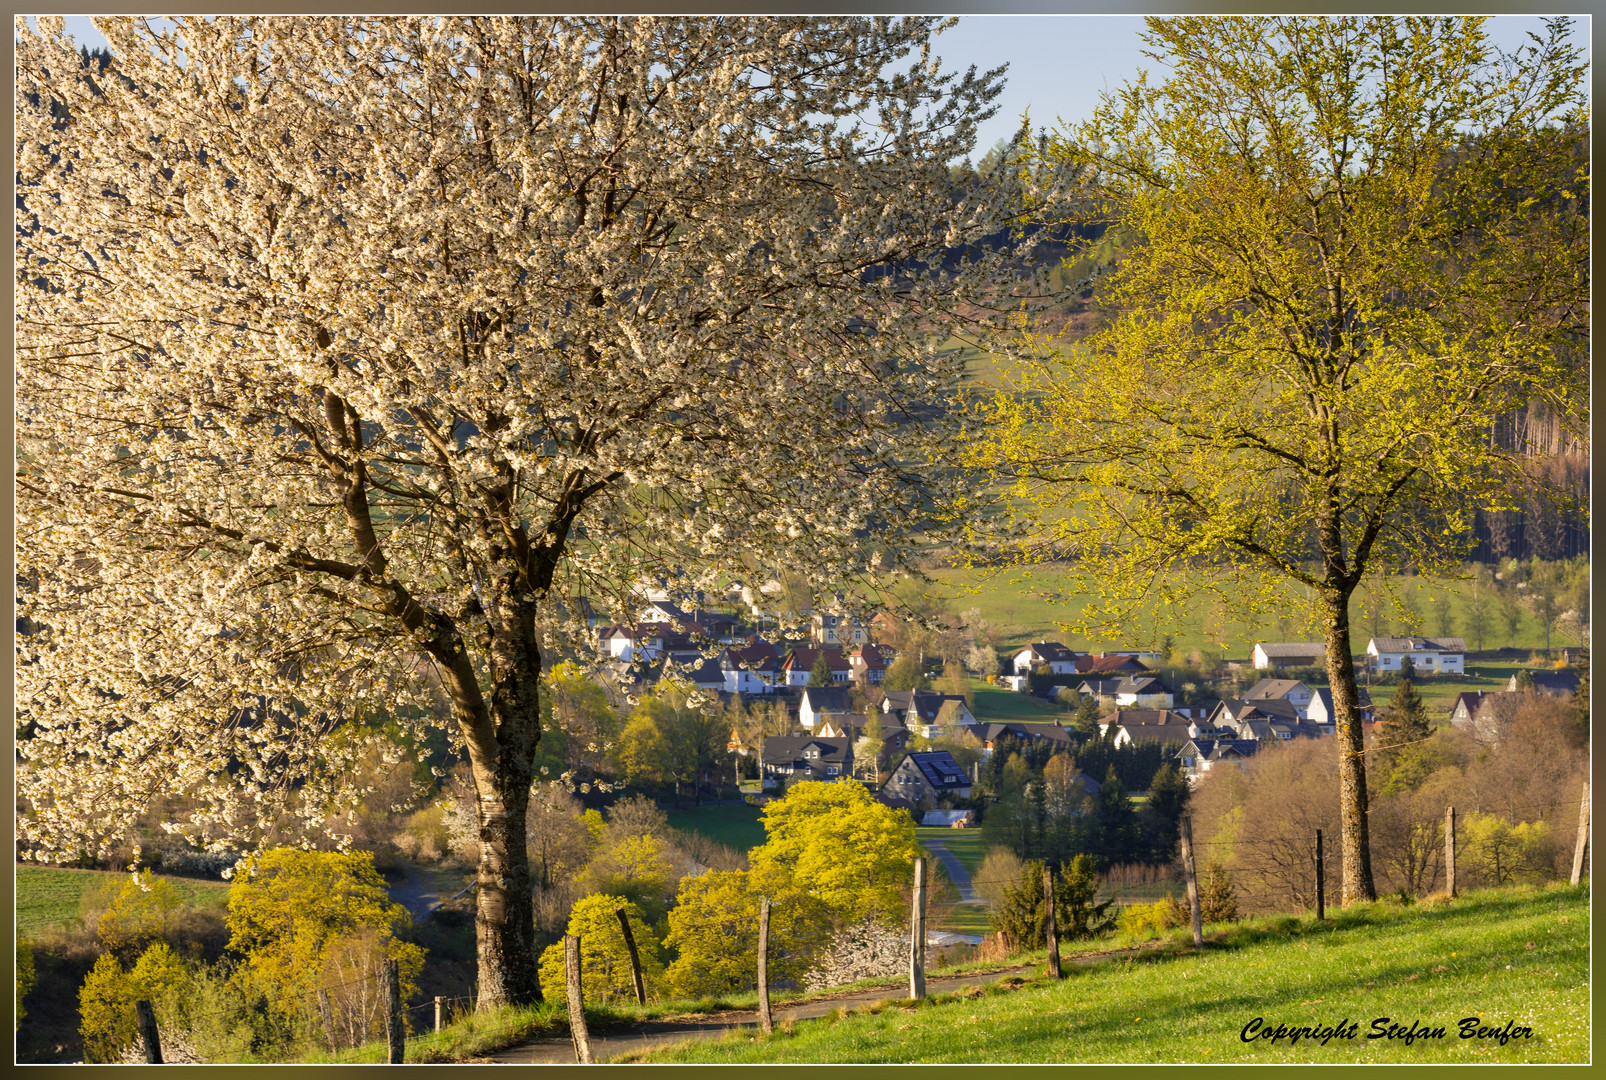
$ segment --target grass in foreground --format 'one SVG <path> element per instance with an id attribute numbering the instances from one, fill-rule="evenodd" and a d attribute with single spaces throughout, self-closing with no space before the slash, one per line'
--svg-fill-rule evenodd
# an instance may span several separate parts
<path id="1" fill-rule="evenodd" d="M 754 1032 L 666 1048 L 638 1059 L 659 1062 L 930 1062 L 957 1061 L 1090 1062 L 1584 1062 L 1589 1056 L 1588 892 L 1586 887 L 1555 886 L 1474 893 L 1451 903 L 1370 904 L 1340 911 L 1322 925 L 1309 916 L 1270 916 L 1216 928 L 1202 953 L 1174 943 L 1135 959 L 1105 962 L 1055 983 L 1040 979 L 1012 987 L 974 988 L 921 1003 L 889 1001 L 841 1017 L 800 1022 L 767 1038 Z M 1240 1035 L 1257 1018 L 1270 1025 L 1356 1025 L 1354 1038 L 1245 1040 Z M 1527 1027 L 1531 1039 L 1461 1038 L 1460 1021 L 1477 1016 L 1485 1028 Z M 1369 1038 L 1390 1024 L 1444 1029 L 1443 1038 Z"/>

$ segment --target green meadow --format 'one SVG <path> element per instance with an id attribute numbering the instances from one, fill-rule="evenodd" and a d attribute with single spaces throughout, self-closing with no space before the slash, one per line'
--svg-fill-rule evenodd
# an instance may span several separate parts
<path id="1" fill-rule="evenodd" d="M 1195 951 L 1183 930 L 1156 946 L 1086 965 L 1071 963 L 1063 982 L 1039 976 L 912 1003 L 895 997 L 818 1020 L 803 1020 L 766 1038 L 754 1030 L 656 1051 L 639 1060 L 718 1063 L 1119 1062 L 1447 1063 L 1586 1062 L 1590 1055 L 1588 885 L 1482 891 L 1451 902 L 1375 903 L 1339 910 L 1319 924 L 1312 916 L 1269 916 L 1208 928 L 1206 946 Z M 1259 1030 L 1316 1028 L 1313 1036 L 1257 1038 Z"/>

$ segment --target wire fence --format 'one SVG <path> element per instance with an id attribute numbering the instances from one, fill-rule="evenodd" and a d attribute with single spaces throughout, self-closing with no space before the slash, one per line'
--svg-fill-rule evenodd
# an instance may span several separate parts
<path id="1" fill-rule="evenodd" d="M 390 1015 L 391 980 L 395 973 L 384 966 L 353 978 L 304 983 L 284 996 L 301 1008 L 305 1021 L 321 1025 L 328 1050 L 317 1055 L 320 1060 L 341 1064 L 372 1060 L 377 1053 L 385 1053 L 383 1041 L 376 1048 L 372 1033 L 386 1030 Z M 511 1042 L 549 1027 L 553 1036 L 568 1032 L 567 1018 L 553 1014 L 548 1025 L 538 1015 L 480 1015 L 476 994 L 435 996 L 401 1005 L 403 1057 L 408 1046 L 439 1042 L 437 1031 L 461 1020 L 465 1013 L 474 1016 L 473 1037 L 483 1043 Z M 1306 853 L 1314 869 L 1317 831 L 1190 841 L 1193 850 L 1274 850 L 1287 856 L 1291 848 Z M 1291 902 L 1305 912 L 1317 906 L 1308 888 L 1249 889 L 1233 884 L 1234 901 L 1285 906 Z M 1575 798 L 1502 804 L 1494 809 L 1508 815 L 1579 813 L 1580 801 Z M 968 878 L 969 886 L 1031 886 L 1024 873 L 1006 877 Z M 1331 838 L 1323 862 L 1338 862 L 1338 830 L 1320 829 Z M 1181 876 L 1162 877 L 1159 869 L 1154 881 L 1140 883 L 1174 885 L 1185 881 L 1186 869 Z M 1099 886 L 1114 892 L 1133 883 L 1118 884 L 1105 880 Z M 1580 845 L 1587 836 L 1587 818 L 1580 822 Z M 1456 817 L 1456 834 L 1462 833 L 1467 818 Z M 1336 892 L 1330 880 L 1323 888 L 1324 895 Z M 343 1030 L 345 1038 L 337 1037 L 337 1029 Z M 931 900 L 928 883 L 925 902 Z"/>

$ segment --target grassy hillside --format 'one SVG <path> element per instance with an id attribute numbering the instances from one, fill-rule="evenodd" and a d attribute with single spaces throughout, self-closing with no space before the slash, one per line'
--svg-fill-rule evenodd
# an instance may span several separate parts
<path id="1" fill-rule="evenodd" d="M 80 905 L 85 892 L 98 883 L 127 881 L 127 873 L 18 865 L 15 870 L 17 927 L 25 934 L 35 934 L 48 926 L 68 926 L 80 917 Z M 227 907 L 228 882 L 164 876 L 186 906 L 222 911 Z"/>
<path id="2" fill-rule="evenodd" d="M 1163 948 L 1079 969 L 1062 982 L 1044 980 L 925 1002 L 917 1008 L 891 1000 L 838 1018 L 803 1022 L 767 1038 L 754 1032 L 657 1051 L 645 1060 L 692 1062 L 1478 1062 L 1585 1062 L 1589 1056 L 1589 915 L 1587 887 L 1552 886 L 1471 894 L 1453 902 L 1365 905 L 1337 912 L 1321 925 L 1309 917 L 1271 916 L 1213 929 L 1204 951 L 1194 953 L 1181 931 Z M 1243 1041 L 1244 1027 L 1259 1018 L 1269 1025 L 1356 1025 L 1354 1038 Z M 1459 1023 L 1476 1016 L 1484 1027 L 1531 1028 L 1530 1038 L 1461 1038 Z M 1445 1029 L 1442 1038 L 1367 1038 L 1391 1024 Z"/>
<path id="3" fill-rule="evenodd" d="M 936 592 L 949 598 L 955 611 L 976 607 L 1001 636 L 1000 655 L 1035 641 L 1058 640 L 1072 649 L 1091 650 L 1155 647 L 1168 630 L 1183 652 L 1194 648 L 1244 659 L 1256 641 L 1313 640 L 1310 628 L 1302 625 L 1303 593 L 1289 587 L 1282 627 L 1273 616 L 1254 624 L 1222 615 L 1210 598 L 1197 599 L 1173 616 L 1170 624 L 1156 624 L 1152 610 L 1133 622 L 1129 641 L 1088 638 L 1063 631 L 1058 624 L 1073 620 L 1090 598 L 1087 594 L 1068 590 L 1068 580 L 1063 570 L 1049 565 L 1032 571 L 960 570 L 938 571 Z M 1452 598 L 1451 633 L 1467 638 L 1469 648 L 1475 647 L 1466 616 L 1466 582 L 1415 576 L 1402 581 L 1402 593 L 1422 612 L 1423 625 L 1418 632 L 1437 633 L 1439 627 L 1429 599 L 1447 590 Z M 1515 648 L 1543 649 L 1543 629 L 1524 611 L 1515 639 Z M 1353 615 L 1356 653 L 1362 652 L 1373 631 L 1357 600 Z M 1484 647 L 1493 649 L 1513 644 L 1504 627 L 1491 615 L 1484 637 Z M 1377 627 L 1381 635 L 1405 632 L 1394 612 Z M 1558 632 L 1552 638 L 1553 647 L 1579 643 Z"/>
<path id="4" fill-rule="evenodd" d="M 666 810 L 669 825 L 675 829 L 698 833 L 738 851 L 745 852 L 765 842 L 765 831 L 760 821 L 761 809 L 743 804 L 679 808 Z"/>

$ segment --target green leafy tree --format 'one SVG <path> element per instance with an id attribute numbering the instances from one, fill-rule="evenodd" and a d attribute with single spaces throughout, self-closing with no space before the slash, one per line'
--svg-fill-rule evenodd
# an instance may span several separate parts
<path id="1" fill-rule="evenodd" d="M 1076 353 L 1059 356 L 986 409 L 995 439 L 971 448 L 1008 480 L 1041 523 L 1033 545 L 1049 543 L 1075 560 L 1075 586 L 1096 596 L 1075 630 L 1118 633 L 1157 593 L 1162 611 L 1201 585 L 1240 598 L 1248 616 L 1279 600 L 1288 579 L 1309 588 L 1325 644 L 1338 728 L 1343 902 L 1373 898 L 1363 743 L 1351 657 L 1350 597 L 1369 576 L 1410 565 L 1432 573 L 1465 557 L 1477 508 L 1500 504 L 1524 463 L 1487 436 L 1490 416 L 1535 404 L 1581 434 L 1587 425 L 1588 226 L 1584 60 L 1563 20 L 1509 63 L 1490 49 L 1479 18 L 1151 18 L 1144 39 L 1168 71 L 1105 95 L 1089 122 L 1051 137 L 1043 159 L 1083 185 L 1092 218 L 1119 223 L 1143 238 L 1109 274 L 1103 298 L 1117 316 Z M 1088 366 L 1123 374 L 1089 392 Z"/>
<path id="2" fill-rule="evenodd" d="M 831 910 L 849 921 L 873 914 L 901 915 L 904 890 L 911 879 L 913 861 L 920 851 L 911 817 L 880 804 L 859 784 L 803 781 L 790 786 L 784 798 L 768 803 L 763 816 L 767 840 L 748 854 L 754 873 L 780 867 L 804 890 L 824 901 Z"/>
<path id="3" fill-rule="evenodd" d="M 1467 815 L 1464 824 L 1464 838 L 1462 846 L 1468 866 L 1479 880 L 1490 886 L 1500 886 L 1516 881 L 1540 881 L 1551 875 L 1552 841 L 1547 824 L 1543 821 L 1513 823 L 1495 814 L 1474 812 Z"/>
<path id="4" fill-rule="evenodd" d="M 882 690 L 889 692 L 903 691 L 929 688 L 917 656 L 911 651 L 903 651 L 888 666 L 883 677 Z"/>
<path id="5" fill-rule="evenodd" d="M 655 925 L 662 920 L 676 891 L 677 878 L 666 841 L 650 835 L 628 836 L 599 852 L 578 877 L 578 883 L 585 891 L 625 898 L 631 902 L 642 918 Z"/>
<path id="6" fill-rule="evenodd" d="M 674 909 L 670 912 L 667 945 L 677 953 L 667 972 L 667 982 L 676 996 L 689 997 L 747 991 L 756 986 L 757 937 L 760 901 L 767 895 L 772 901 L 768 963 L 771 981 L 799 981 L 830 935 L 831 909 L 823 900 L 798 887 L 782 867 L 714 872 L 684 878 Z"/>
<path id="7" fill-rule="evenodd" d="M 886 732 L 882 710 L 873 707 L 868 713 L 865 724 L 861 732 L 861 738 L 855 749 L 855 762 L 862 769 L 868 769 L 872 774 L 874 783 L 879 786 L 881 778 L 882 757 L 885 751 L 885 740 Z"/>
<path id="8" fill-rule="evenodd" d="M 105 948 L 126 962 L 131 962 L 153 942 L 167 933 L 183 903 L 171 882 L 147 869 L 121 882 L 110 905 L 101 913 L 95 923 L 95 936 Z"/>
<path id="9" fill-rule="evenodd" d="M 79 992 L 80 1031 L 88 1058 L 93 1061 L 107 1062 L 117 1060 L 123 1049 L 135 1040 L 139 1028 L 134 1002 L 144 999 L 151 1002 L 159 1023 L 169 1022 L 176 1012 L 176 1000 L 189 981 L 190 975 L 184 963 L 165 942 L 155 942 L 147 947 L 130 970 L 125 970 L 114 954 L 106 953 L 99 956 Z"/>
<path id="10" fill-rule="evenodd" d="M 673 787 L 677 802 L 688 784 L 699 804 L 704 783 L 729 773 L 729 730 L 720 713 L 694 699 L 692 687 L 678 680 L 665 679 L 634 708 L 621 735 L 615 757 L 627 782 Z"/>
<path id="11" fill-rule="evenodd" d="M 1094 695 L 1080 693 L 1070 725 L 1073 731 L 1084 740 L 1096 739 L 1099 735 L 1100 712 L 1098 702 Z"/>
<path id="12" fill-rule="evenodd" d="M 587 1004 L 611 1004 L 635 1001 L 633 976 L 629 953 L 615 910 L 624 907 L 641 964 L 644 987 L 650 1001 L 663 995 L 665 970 L 659 939 L 636 904 L 622 896 L 595 893 L 576 902 L 566 928 L 566 934 L 580 937 L 582 997 Z M 560 941 L 544 950 L 540 963 L 542 993 L 546 1000 L 563 1005 L 566 1001 L 565 945 Z"/>
<path id="13" fill-rule="evenodd" d="M 229 892 L 226 924 L 231 933 L 229 948 L 244 957 L 244 967 L 276 1013 L 312 1017 L 317 1007 L 315 989 L 378 980 L 380 965 L 387 959 L 398 960 L 404 998 L 416 991 L 416 980 L 423 967 L 424 949 L 399 938 L 396 933 L 412 923 L 404 906 L 392 902 L 369 852 L 347 853 L 276 848 L 253 858 L 237 876 Z M 367 995 L 353 993 L 346 1003 L 354 1008 L 341 1022 L 348 1030 L 342 1041 L 349 1044 L 371 1036 L 380 1018 L 371 986 Z"/>

